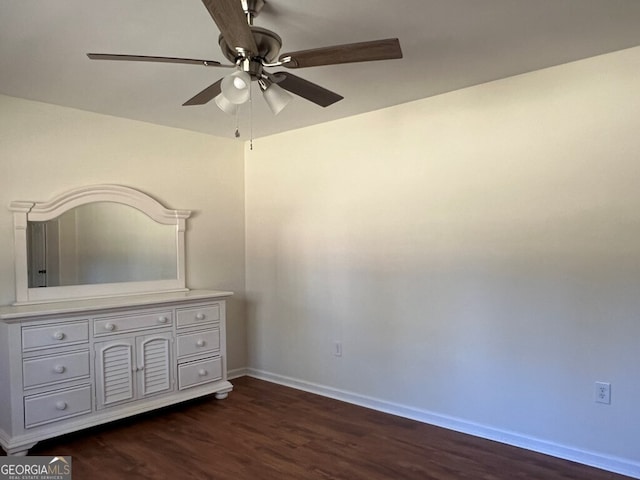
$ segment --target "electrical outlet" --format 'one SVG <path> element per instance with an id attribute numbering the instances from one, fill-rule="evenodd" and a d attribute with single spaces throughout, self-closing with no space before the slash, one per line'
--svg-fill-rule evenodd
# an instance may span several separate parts
<path id="1" fill-rule="evenodd" d="M 342 357 L 342 346 L 341 342 L 336 341 L 335 343 L 334 341 L 333 352 L 334 356 L 340 357 L 341 355 Z"/>
<path id="2" fill-rule="evenodd" d="M 595 400 L 597 403 L 610 404 L 611 402 L 611 387 L 610 383 L 604 382 L 595 382 Z"/>

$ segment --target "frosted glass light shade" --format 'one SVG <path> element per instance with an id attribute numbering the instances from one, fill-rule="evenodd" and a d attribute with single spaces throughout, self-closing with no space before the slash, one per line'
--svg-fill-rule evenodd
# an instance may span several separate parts
<path id="1" fill-rule="evenodd" d="M 222 79 L 221 86 L 222 92 L 228 101 L 236 105 L 244 103 L 248 101 L 250 97 L 250 89 L 251 79 L 250 75 L 246 72 L 238 70 Z"/>
<path id="2" fill-rule="evenodd" d="M 276 115 L 285 108 L 292 99 L 292 95 L 290 94 L 275 83 L 272 83 L 267 89 L 263 91 L 263 95 L 266 102 L 269 107 L 275 116 Z"/>
<path id="3" fill-rule="evenodd" d="M 235 115 L 239 109 L 238 105 L 229 101 L 224 95 L 221 93 L 215 97 L 214 100 L 218 107 L 224 112 L 230 115 Z"/>

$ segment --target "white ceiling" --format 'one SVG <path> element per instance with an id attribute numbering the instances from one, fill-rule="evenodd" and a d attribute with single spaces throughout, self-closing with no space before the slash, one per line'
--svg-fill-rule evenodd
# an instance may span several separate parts
<path id="1" fill-rule="evenodd" d="M 264 136 L 415 100 L 465 87 L 608 52 L 640 45 L 640 0 L 267 0 L 267 5 L 254 24 L 277 32 L 283 39 L 282 52 L 393 37 L 399 37 L 405 57 L 399 60 L 300 69 L 292 72 L 346 97 L 326 110 L 298 97 L 275 118 L 259 97 L 241 113 L 241 139 L 250 136 L 249 118 L 253 117 L 253 137 Z M 84 54 L 88 52 L 131 54 L 212 59 L 227 63 L 217 46 L 218 29 L 200 0 L 1 0 L 0 5 L 0 93 L 35 100 L 226 137 L 234 137 L 235 119 L 218 110 L 214 102 L 201 106 L 182 107 L 182 103 L 230 71 L 225 69 L 178 64 L 159 64 L 131 62 L 91 61 Z"/>

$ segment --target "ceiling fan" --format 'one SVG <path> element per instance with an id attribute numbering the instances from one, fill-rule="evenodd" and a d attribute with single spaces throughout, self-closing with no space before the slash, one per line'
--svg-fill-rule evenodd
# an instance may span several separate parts
<path id="1" fill-rule="evenodd" d="M 343 99 L 340 95 L 286 71 L 268 72 L 267 68 L 284 67 L 288 69 L 402 58 L 402 52 L 398 38 L 394 38 L 326 47 L 280 54 L 282 40 L 275 32 L 253 25 L 253 20 L 265 5 L 265 0 L 201 0 L 220 30 L 219 44 L 223 54 L 232 64 L 226 65 L 214 60 L 132 55 L 91 53 L 87 54 L 90 59 L 192 64 L 210 67 L 233 68 L 234 72 L 217 81 L 185 102 L 184 106 L 205 104 L 213 99 L 220 109 L 230 114 L 236 113 L 239 105 L 249 100 L 251 80 L 257 82 L 266 102 L 275 115 L 292 99 L 288 91 L 322 107 L 327 107 Z"/>

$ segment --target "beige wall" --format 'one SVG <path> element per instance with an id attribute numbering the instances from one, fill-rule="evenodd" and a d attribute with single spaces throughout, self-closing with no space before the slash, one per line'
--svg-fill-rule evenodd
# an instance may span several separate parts
<path id="1" fill-rule="evenodd" d="M 637 436 L 640 425 L 640 109 L 640 47 L 495 82 L 396 107 L 258 140 L 246 155 L 246 213 L 249 364 L 258 374 L 420 412 L 437 418 L 514 434 L 522 440 L 601 458 L 618 457 L 640 472 Z M 612 382 L 612 405 L 594 403 L 594 381 Z M 343 357 L 332 356 L 333 341 L 342 341 Z"/>
<path id="2" fill-rule="evenodd" d="M 244 235 L 243 146 L 238 142 L 190 132 L 8 97 L 0 95 L 0 207 L 0 246 L 0 305 L 15 301 L 13 256 L 12 215 L 6 207 L 13 200 L 46 200 L 73 187 L 102 183 L 116 183 L 139 189 L 151 195 L 169 208 L 194 210 L 193 216 L 188 220 L 187 241 L 187 285 L 192 288 L 207 288 L 237 291 L 237 295 L 229 302 L 229 368 L 240 368 L 246 365 L 246 339 L 243 301 L 244 279 Z"/>

